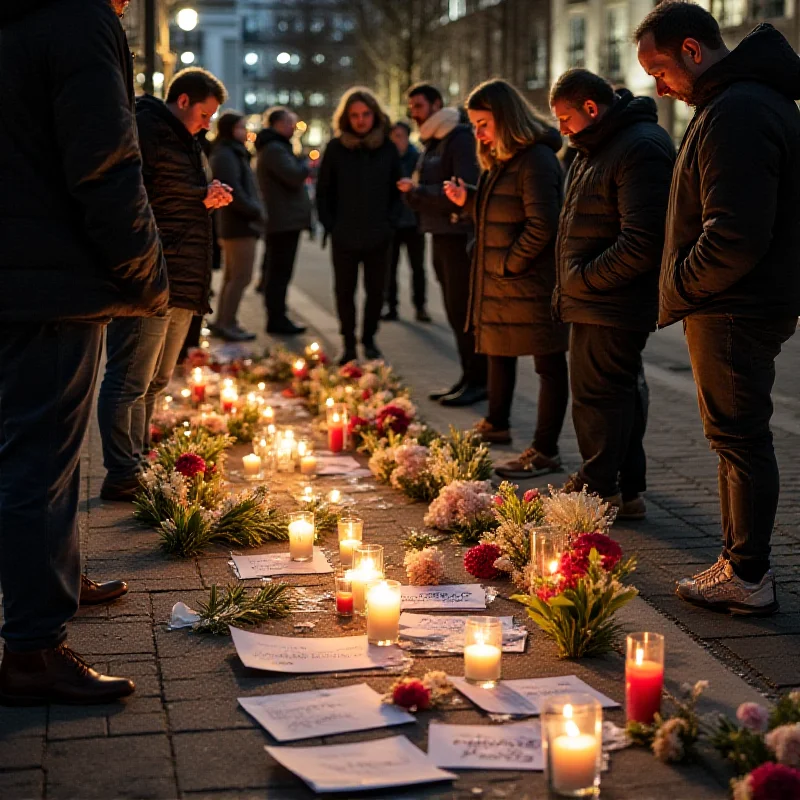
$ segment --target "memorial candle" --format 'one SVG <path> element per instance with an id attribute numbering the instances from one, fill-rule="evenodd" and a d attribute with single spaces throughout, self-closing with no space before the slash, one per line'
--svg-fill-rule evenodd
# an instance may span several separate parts
<path id="1" fill-rule="evenodd" d="M 366 604 L 366 592 L 370 586 L 384 578 L 383 567 L 383 559 L 384 549 L 382 545 L 368 544 L 360 544 L 354 548 L 353 555 L 352 583 L 354 600 L 354 610 L 358 613 L 364 613 Z"/>
<path id="2" fill-rule="evenodd" d="M 382 580 L 368 589 L 366 598 L 367 616 L 367 635 L 369 643 L 381 646 L 387 646 L 396 643 L 399 636 L 399 622 L 401 610 L 401 603 L 400 582 L 393 580 Z"/>
<path id="3" fill-rule="evenodd" d="M 314 516 L 313 512 L 297 512 L 289 515 L 289 523 L 288 527 L 290 551 L 290 559 L 294 561 L 310 561 L 313 557 L 313 546 L 315 533 Z"/>
<path id="4" fill-rule="evenodd" d="M 195 402 L 199 404 L 205 401 L 206 385 L 202 367 L 197 367 L 193 369 L 192 378 L 192 395 Z"/>
<path id="5" fill-rule="evenodd" d="M 625 677 L 626 681 L 626 720 L 639 722 L 647 725 L 652 724 L 655 714 L 660 712 L 664 673 L 664 638 L 661 634 L 647 633 L 637 633 L 627 636 L 627 651 Z"/>
<path id="6" fill-rule="evenodd" d="M 352 587 L 351 570 L 344 570 L 337 573 L 335 577 L 336 593 L 336 610 L 339 615 L 344 616 L 352 616 L 354 609 L 354 601 Z"/>
<path id="7" fill-rule="evenodd" d="M 295 378 L 300 379 L 305 378 L 308 374 L 308 370 L 307 365 L 305 359 L 299 358 L 294 362 L 292 371 Z"/>
<path id="8" fill-rule="evenodd" d="M 238 400 L 238 392 L 234 386 L 226 386 L 221 393 L 221 404 L 223 413 L 230 414 L 234 411 L 236 403 Z"/>
<path id="9" fill-rule="evenodd" d="M 257 476 L 261 470 L 261 457 L 254 453 L 243 456 L 242 462 L 243 460 L 243 466 L 244 474 L 248 476 Z"/>
<path id="10" fill-rule="evenodd" d="M 502 626 L 499 618 L 489 617 L 468 617 L 465 629 L 464 666 L 466 680 L 471 683 L 479 684 L 484 688 L 493 688 L 501 675 L 502 645 Z"/>
<path id="11" fill-rule="evenodd" d="M 328 448 L 333 453 L 341 452 L 344 448 L 344 424 L 343 415 L 333 410 L 328 416 Z"/>
<path id="12" fill-rule="evenodd" d="M 562 794 L 573 795 L 593 788 L 596 774 L 599 748 L 598 739 L 594 734 L 581 733 L 576 723 L 568 719 L 565 723 L 565 733 L 553 739 L 550 746 L 551 785 L 554 791 Z"/>

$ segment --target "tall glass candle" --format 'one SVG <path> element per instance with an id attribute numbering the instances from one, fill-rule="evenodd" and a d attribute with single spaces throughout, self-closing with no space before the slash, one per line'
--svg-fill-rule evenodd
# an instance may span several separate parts
<path id="1" fill-rule="evenodd" d="M 363 520 L 357 517 L 348 515 L 340 518 L 338 522 L 338 528 L 340 559 L 343 566 L 349 567 L 352 566 L 353 552 L 356 547 L 361 545 L 363 534 Z"/>
<path id="2" fill-rule="evenodd" d="M 341 616 L 349 617 L 353 615 L 354 605 L 351 570 L 345 570 L 341 569 L 336 573 L 335 580 L 336 593 L 335 600 L 337 613 Z"/>
<path id="3" fill-rule="evenodd" d="M 344 404 L 335 404 L 327 409 L 328 447 L 332 453 L 337 453 L 342 451 L 345 446 L 345 435 L 347 420 L 347 412 Z"/>
<path id="4" fill-rule="evenodd" d="M 384 549 L 382 545 L 370 544 L 360 544 L 353 549 L 353 557 L 352 581 L 354 601 L 354 610 L 358 613 L 365 614 L 366 602 L 366 590 L 373 584 L 381 580 L 384 576 Z"/>
<path id="5" fill-rule="evenodd" d="M 294 561 L 307 561 L 313 559 L 313 547 L 315 535 L 314 512 L 295 512 L 288 515 L 289 521 L 288 527 L 290 551 L 290 558 Z"/>
<path id="6" fill-rule="evenodd" d="M 535 527 L 531 534 L 531 563 L 535 577 L 546 578 L 557 578 L 561 554 L 564 548 L 565 537 L 549 526 L 543 525 Z"/>
<path id="7" fill-rule="evenodd" d="M 652 724 L 655 714 L 660 712 L 664 673 L 664 636 L 656 633 L 643 632 L 631 634 L 627 638 L 626 661 L 626 720 L 648 724 Z"/>
<path id="8" fill-rule="evenodd" d="M 221 393 L 221 405 L 223 413 L 228 414 L 232 413 L 234 411 L 238 397 L 238 392 L 234 386 L 224 387 Z"/>
<path id="9" fill-rule="evenodd" d="M 501 619 L 494 617 L 480 617 L 475 616 L 467 618 L 465 630 L 464 664 L 465 678 L 468 682 L 480 685 L 484 688 L 493 688 L 501 676 L 502 646 L 502 630 Z"/>
<path id="10" fill-rule="evenodd" d="M 244 456 L 242 460 L 243 462 L 243 471 L 246 476 L 254 478 L 258 477 L 261 471 L 262 463 L 261 458 L 257 453 L 253 453 Z"/>
<path id="11" fill-rule="evenodd" d="M 400 582 L 393 580 L 382 580 L 369 588 L 366 597 L 367 635 L 369 643 L 381 646 L 388 646 L 396 643 L 399 637 L 399 622 L 401 610 L 401 597 Z"/>
<path id="12" fill-rule="evenodd" d="M 195 367 L 192 372 L 192 396 L 194 401 L 198 404 L 204 402 L 206 393 L 206 383 L 202 367 Z"/>

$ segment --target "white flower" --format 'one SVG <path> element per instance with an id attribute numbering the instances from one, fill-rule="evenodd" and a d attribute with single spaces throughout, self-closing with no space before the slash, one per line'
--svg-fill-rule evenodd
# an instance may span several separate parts
<path id="1" fill-rule="evenodd" d="M 685 752 L 682 736 L 688 732 L 686 720 L 676 717 L 666 721 L 658 730 L 653 741 L 652 748 L 655 757 L 664 763 L 679 762 L 683 759 Z"/>
<path id="2" fill-rule="evenodd" d="M 778 762 L 782 764 L 796 769 L 800 767 L 800 723 L 778 726 L 765 736 L 766 745 L 775 753 Z"/>

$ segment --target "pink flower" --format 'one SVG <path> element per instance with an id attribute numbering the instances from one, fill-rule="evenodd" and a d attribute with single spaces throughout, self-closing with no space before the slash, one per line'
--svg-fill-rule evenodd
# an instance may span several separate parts
<path id="1" fill-rule="evenodd" d="M 154 449 L 147 454 L 147 457 L 150 462 L 154 462 L 158 460 L 158 452 Z"/>
<path id="2" fill-rule="evenodd" d="M 798 800 L 800 796 L 800 771 L 783 765 L 767 762 L 753 770 L 745 780 L 748 785 L 751 800 Z"/>
<path id="3" fill-rule="evenodd" d="M 533 488 L 526 491 L 523 496 L 523 501 L 526 503 L 531 503 L 540 498 L 540 493 L 538 489 Z"/>
<path id="4" fill-rule="evenodd" d="M 739 706 L 736 713 L 736 717 L 743 727 L 756 733 L 761 733 L 766 732 L 768 725 L 769 713 L 764 707 L 757 703 L 751 702 L 745 702 Z"/>
<path id="5" fill-rule="evenodd" d="M 765 737 L 765 743 L 774 752 L 779 763 L 794 768 L 800 768 L 800 723 L 779 726 L 768 733 Z"/>

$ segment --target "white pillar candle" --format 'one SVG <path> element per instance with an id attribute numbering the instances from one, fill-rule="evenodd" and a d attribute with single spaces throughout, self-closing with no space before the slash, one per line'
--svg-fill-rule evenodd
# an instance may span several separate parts
<path id="1" fill-rule="evenodd" d="M 480 683 L 493 683 L 499 680 L 501 675 L 501 659 L 502 655 L 501 648 L 491 644 L 476 643 L 466 646 L 464 651 L 465 667 L 465 678 L 469 681 Z"/>
<path id="2" fill-rule="evenodd" d="M 371 567 L 364 565 L 351 571 L 353 597 L 354 601 L 354 611 L 358 613 L 364 613 L 366 606 L 366 591 L 369 586 L 382 579 L 382 573 Z"/>
<path id="3" fill-rule="evenodd" d="M 253 453 L 244 456 L 242 460 L 244 473 L 251 476 L 258 475 L 261 469 L 261 459 L 259 455 Z"/>
<path id="4" fill-rule="evenodd" d="M 557 792 L 572 793 L 588 789 L 594 786 L 597 767 L 599 741 L 595 735 L 580 732 L 576 723 L 568 719 L 565 724 L 566 733 L 552 739 L 550 760 L 552 788 Z"/>
<path id="5" fill-rule="evenodd" d="M 400 582 L 383 580 L 368 589 L 366 602 L 367 606 L 367 636 L 370 643 L 383 646 L 394 644 L 399 636 L 399 623 L 401 608 Z"/>
<path id="6" fill-rule="evenodd" d="M 288 526 L 290 550 L 290 558 L 294 561 L 307 561 L 313 559 L 314 528 L 314 524 L 304 519 L 294 519 Z"/>
<path id="7" fill-rule="evenodd" d="M 305 454 L 300 459 L 300 470 L 301 474 L 308 475 L 316 473 L 317 463 L 317 457 L 313 454 Z"/>
<path id="8" fill-rule="evenodd" d="M 361 540 L 357 539 L 345 539 L 339 541 L 340 559 L 342 565 L 348 568 L 352 566 L 353 552 L 355 547 L 361 544 Z"/>

